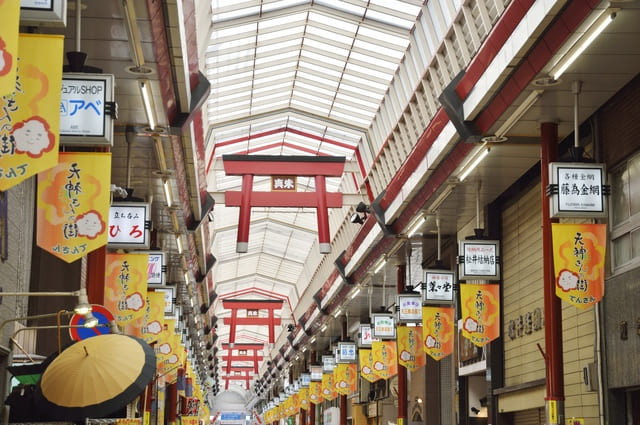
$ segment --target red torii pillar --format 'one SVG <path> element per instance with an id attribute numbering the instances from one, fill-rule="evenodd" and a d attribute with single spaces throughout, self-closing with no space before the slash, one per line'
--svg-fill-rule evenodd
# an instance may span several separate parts
<path id="1" fill-rule="evenodd" d="M 242 343 L 234 344 L 233 349 L 238 350 L 244 350 L 253 352 L 253 373 L 258 375 L 258 363 L 263 357 L 258 355 L 258 350 L 263 350 L 264 348 L 263 344 Z M 223 343 L 222 348 L 229 351 L 229 356 L 231 356 L 230 350 L 232 349 L 228 343 Z M 235 366 L 231 366 L 232 372 Z"/>
<path id="2" fill-rule="evenodd" d="M 238 175 L 243 177 L 242 191 L 225 191 L 225 205 L 240 207 L 236 252 L 241 253 L 247 252 L 251 210 L 251 206 L 264 207 L 287 207 L 298 208 L 303 207 L 316 208 L 317 214 L 319 249 L 320 253 L 330 253 L 330 236 L 328 216 L 328 208 L 342 208 L 342 193 L 326 193 L 326 177 L 341 177 L 344 171 L 345 157 L 285 156 L 257 155 L 223 155 L 223 162 L 226 175 Z M 316 193 L 291 191 L 264 192 L 253 192 L 253 179 L 254 175 L 265 176 L 315 177 Z"/>

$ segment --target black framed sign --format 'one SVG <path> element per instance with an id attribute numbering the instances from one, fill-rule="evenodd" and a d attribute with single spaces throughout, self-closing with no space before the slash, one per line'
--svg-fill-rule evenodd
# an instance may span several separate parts
<path id="1" fill-rule="evenodd" d="M 461 240 L 459 243 L 459 255 L 458 260 L 461 280 L 477 279 L 478 280 L 500 280 L 500 264 L 499 241 L 495 240 Z"/>
<path id="2" fill-rule="evenodd" d="M 67 8 L 67 0 L 20 0 L 20 23 L 23 25 L 38 25 L 47 24 L 51 26 L 66 26 Z"/>
<path id="3" fill-rule="evenodd" d="M 455 272 L 448 270 L 429 269 L 425 271 L 425 282 L 423 286 L 423 300 L 426 304 L 437 303 L 453 303 L 454 297 L 453 291 L 455 280 Z"/>

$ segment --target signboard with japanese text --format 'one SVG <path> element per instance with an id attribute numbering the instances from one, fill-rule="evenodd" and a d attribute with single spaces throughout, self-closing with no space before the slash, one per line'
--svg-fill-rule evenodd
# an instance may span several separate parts
<path id="1" fill-rule="evenodd" d="M 358 343 L 359 341 L 358 347 L 370 347 L 373 340 L 372 329 L 370 324 L 359 324 L 359 331 L 358 336 L 359 334 Z"/>
<path id="2" fill-rule="evenodd" d="M 361 377 L 370 382 L 374 382 L 379 379 L 373 374 L 373 370 L 372 349 L 359 349 L 359 363 L 360 373 Z"/>
<path id="3" fill-rule="evenodd" d="M 313 382 L 317 382 L 322 380 L 323 366 L 324 365 L 311 365 L 309 366 L 310 374 L 310 381 Z"/>
<path id="4" fill-rule="evenodd" d="M 357 360 L 357 351 L 355 342 L 338 342 L 338 352 L 337 363 L 355 363 Z"/>
<path id="5" fill-rule="evenodd" d="M 53 26 L 62 27 L 66 27 L 67 9 L 67 0 L 20 0 L 20 23 L 23 25 L 32 25 L 39 26 L 45 24 Z"/>
<path id="6" fill-rule="evenodd" d="M 454 299 L 454 294 L 455 272 L 448 270 L 425 270 L 425 282 L 423 292 L 423 301 L 426 303 L 452 303 Z"/>
<path id="7" fill-rule="evenodd" d="M 115 249 L 149 249 L 150 241 L 149 231 L 150 215 L 150 205 L 147 203 L 135 202 L 117 202 L 112 204 L 109 213 L 109 220 L 108 247 Z"/>
<path id="8" fill-rule="evenodd" d="M 398 360 L 399 364 L 403 366 L 408 370 L 412 372 L 426 365 L 426 359 L 422 345 L 423 328 L 419 326 L 399 326 L 397 329 L 397 340 Z"/>
<path id="9" fill-rule="evenodd" d="M 462 330 L 463 336 L 468 339 L 477 346 L 483 346 L 500 336 L 500 308 L 499 285 L 495 284 L 463 284 L 460 289 L 461 315 L 463 321 Z"/>
<path id="10" fill-rule="evenodd" d="M 114 313 L 118 325 L 124 327 L 145 315 L 146 311 L 147 274 L 148 260 L 148 254 L 126 254 L 106 253 L 104 298 L 104 306 Z"/>
<path id="11" fill-rule="evenodd" d="M 38 174 L 37 221 L 37 245 L 48 252 L 65 261 L 70 263 L 107 244 L 107 226 L 110 197 L 110 183 L 111 153 L 77 152 L 64 152 L 59 155 L 58 165 Z"/>
<path id="12" fill-rule="evenodd" d="M 19 3 L 12 1 L 2 1 L 0 4 L 0 15 L 3 23 L 0 27 L 0 98 L 6 95 L 10 95 L 16 87 L 16 77 L 18 50 L 19 24 L 20 10 Z"/>
<path id="13" fill-rule="evenodd" d="M 423 332 L 423 350 L 431 357 L 435 360 L 439 360 L 453 353 L 454 341 L 454 308 L 450 307 L 439 307 L 425 306 L 423 309 L 422 328 Z"/>
<path id="14" fill-rule="evenodd" d="M 459 247 L 460 280 L 500 280 L 500 268 L 499 263 L 500 259 L 499 246 L 499 241 L 491 240 L 460 240 Z"/>
<path id="15" fill-rule="evenodd" d="M 301 373 L 300 376 L 300 386 L 302 389 L 307 388 L 308 388 L 311 381 L 311 377 L 310 373 Z"/>
<path id="16" fill-rule="evenodd" d="M 62 145 L 99 146 L 112 146 L 113 140 L 113 122 L 110 109 L 112 105 L 114 93 L 113 85 L 114 75 L 106 74 L 64 73 L 62 81 L 62 90 L 60 108 L 60 141 Z"/>
<path id="17" fill-rule="evenodd" d="M 271 175 L 271 191 L 288 191 L 293 192 L 297 191 L 297 176 L 277 175 Z"/>
<path id="18" fill-rule="evenodd" d="M 377 378 L 386 380 L 396 375 L 398 371 L 397 354 L 397 348 L 396 341 L 374 341 L 372 345 L 372 372 Z"/>
<path id="19" fill-rule="evenodd" d="M 550 180 L 552 189 L 550 199 L 550 211 L 551 217 L 576 217 L 603 218 L 607 217 L 607 203 L 604 197 L 606 190 L 606 173 L 604 164 L 582 163 L 565 163 L 555 162 L 549 164 Z"/>
<path id="20" fill-rule="evenodd" d="M 174 302 L 175 298 L 175 286 L 164 286 L 162 287 L 154 287 L 153 289 L 155 292 L 159 292 L 163 294 L 164 302 L 164 312 L 165 316 L 173 316 L 175 311 L 175 306 Z"/>
<path id="21" fill-rule="evenodd" d="M 59 110 L 64 36 L 33 34 L 20 34 L 18 41 L 18 57 L 19 65 L 16 72 L 15 85 L 12 92 L 0 97 L 0 191 L 5 191 L 30 177 L 55 166 L 58 162 L 59 142 Z"/>
<path id="22" fill-rule="evenodd" d="M 158 285 L 162 286 L 165 285 L 165 272 L 167 266 L 165 260 L 165 253 L 161 251 L 148 251 L 149 258 L 148 275 L 148 285 L 152 286 L 154 285 Z"/>
<path id="23" fill-rule="evenodd" d="M 554 261 L 554 272 L 556 280 L 555 291 L 557 296 L 572 305 L 584 309 L 594 305 L 602 299 L 604 292 L 604 271 L 606 247 L 606 224 L 584 224 L 552 223 L 552 237 Z"/>
<path id="24" fill-rule="evenodd" d="M 380 313 L 372 314 L 372 323 L 373 331 L 372 333 L 374 338 L 387 339 L 395 339 L 396 335 L 396 330 L 394 317 L 392 314 Z"/>
<path id="25" fill-rule="evenodd" d="M 322 372 L 325 373 L 332 373 L 336 363 L 335 360 L 335 356 L 331 356 L 323 355 L 322 358 Z"/>
<path id="26" fill-rule="evenodd" d="M 422 296 L 418 293 L 413 294 L 401 294 L 397 295 L 398 317 L 398 322 L 403 323 L 419 323 L 422 319 Z"/>

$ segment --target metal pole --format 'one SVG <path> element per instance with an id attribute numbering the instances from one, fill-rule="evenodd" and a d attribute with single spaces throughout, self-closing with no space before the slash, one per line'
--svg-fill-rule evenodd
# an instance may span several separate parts
<path id="1" fill-rule="evenodd" d="M 546 353 L 544 353 L 546 368 L 546 394 L 545 399 L 546 421 L 547 425 L 564 425 L 564 396 L 562 330 L 561 300 L 555 294 L 555 283 L 551 229 L 551 223 L 558 220 L 550 218 L 549 201 L 546 195 L 546 189 L 549 183 L 549 163 L 557 160 L 557 123 L 547 122 L 541 124 L 541 185 L 542 207 L 543 279 L 544 291 L 545 339 Z"/>
<path id="2" fill-rule="evenodd" d="M 398 367 L 398 408 L 397 412 L 398 414 L 397 425 L 405 425 L 408 413 L 407 398 L 407 369 L 403 366 L 399 364 Z M 401 293 L 405 290 L 406 276 L 406 264 L 399 264 L 397 267 L 397 292 Z"/>

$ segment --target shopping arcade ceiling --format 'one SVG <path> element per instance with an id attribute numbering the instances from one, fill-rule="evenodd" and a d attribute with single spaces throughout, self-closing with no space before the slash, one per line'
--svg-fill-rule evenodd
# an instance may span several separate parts
<path id="1" fill-rule="evenodd" d="M 298 1 L 241 2 L 214 2 L 213 25 L 204 71 L 211 82 L 212 92 L 206 107 L 210 124 L 207 145 L 209 187 L 216 193 L 241 189 L 241 177 L 226 176 L 219 162 L 223 155 L 239 154 L 332 156 L 345 157 L 348 164 L 342 178 L 327 178 L 327 191 L 357 195 L 345 198 L 345 208 L 331 212 L 342 220 L 357 200 L 369 201 L 358 189 L 359 160 L 355 153 L 358 143 L 368 143 L 367 131 L 409 43 L 409 34 L 421 9 L 422 1 L 382 1 L 376 2 Z M 310 208 L 252 208 L 248 253 L 235 253 L 238 218 L 238 208 L 224 207 L 219 196 L 215 207 L 212 249 L 217 261 L 213 271 L 218 299 L 284 299 L 283 308 L 278 313 L 284 326 L 294 323 L 292 312 L 321 257 L 318 251 L 316 211 Z M 238 326 L 235 341 L 268 343 L 265 329 L 257 326 Z M 315 191 L 314 178 L 298 178 L 298 190 Z M 254 179 L 254 191 L 269 191 L 270 177 Z M 218 325 L 217 333 L 221 341 L 229 341 L 229 327 Z M 218 303 L 214 315 L 223 318 L 231 314 Z"/>

